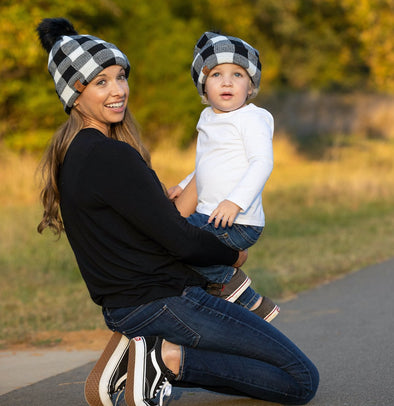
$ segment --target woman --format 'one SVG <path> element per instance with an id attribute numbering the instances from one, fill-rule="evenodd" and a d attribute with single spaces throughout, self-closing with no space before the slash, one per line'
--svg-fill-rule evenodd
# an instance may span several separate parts
<path id="1" fill-rule="evenodd" d="M 92 36 L 78 34 L 66 19 L 44 19 L 37 28 L 42 45 L 49 53 L 48 69 L 54 80 L 57 93 L 69 118 L 54 136 L 43 162 L 44 186 L 41 196 L 44 207 L 43 218 L 37 229 L 41 233 L 47 226 L 59 234 L 65 231 L 93 301 L 102 307 L 106 323 L 115 333 L 84 387 L 87 400 L 92 406 L 116 403 L 122 394 L 127 405 L 148 405 L 160 389 L 168 395 L 169 381 L 182 386 L 196 386 L 219 392 L 235 394 L 289 404 L 305 404 L 314 396 L 318 385 L 318 372 L 312 363 L 295 345 L 276 329 L 248 310 L 210 295 L 204 289 L 207 283 L 189 265 L 206 266 L 218 264 L 240 266 L 246 260 L 246 252 L 239 253 L 224 245 L 214 236 L 188 224 L 168 199 L 149 162 L 149 155 L 140 142 L 136 127 L 127 108 L 129 92 L 127 81 L 130 69 L 128 58 L 113 45 Z M 127 370 L 126 385 L 122 376 Z"/>

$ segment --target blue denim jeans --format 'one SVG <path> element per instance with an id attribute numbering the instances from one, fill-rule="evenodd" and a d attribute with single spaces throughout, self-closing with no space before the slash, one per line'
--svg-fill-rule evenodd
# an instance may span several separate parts
<path id="1" fill-rule="evenodd" d="M 234 224 L 231 227 L 227 226 L 224 228 L 220 226 L 216 229 L 213 223 L 208 223 L 209 216 L 196 212 L 186 219 L 191 224 L 212 233 L 218 237 L 220 241 L 238 251 L 246 249 L 253 245 L 258 239 L 263 231 L 263 227 Z M 206 267 L 192 267 L 211 282 L 222 283 L 228 283 L 233 275 L 234 267 L 223 265 Z M 250 287 L 248 287 L 237 300 L 237 303 L 249 309 L 258 301 L 261 296 Z"/>
<path id="2" fill-rule="evenodd" d="M 137 336 L 160 336 L 169 341 L 181 345 L 182 354 L 180 372 L 173 385 L 187 387 L 199 387 L 218 392 L 244 396 L 285 404 L 301 405 L 307 403 L 314 395 L 318 387 L 319 377 L 317 369 L 298 347 L 273 326 L 251 312 L 242 307 L 207 294 L 201 287 L 187 287 L 181 296 L 159 299 L 143 305 L 126 308 L 103 308 L 103 315 L 108 326 L 111 330 L 120 332 L 130 338 Z"/>

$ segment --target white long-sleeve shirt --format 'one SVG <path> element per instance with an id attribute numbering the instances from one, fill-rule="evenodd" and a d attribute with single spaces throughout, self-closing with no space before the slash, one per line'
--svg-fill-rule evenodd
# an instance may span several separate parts
<path id="1" fill-rule="evenodd" d="M 210 215 L 220 202 L 226 199 L 232 201 L 242 208 L 234 223 L 248 225 L 265 226 L 265 219 L 261 194 L 273 168 L 273 152 L 272 143 L 274 124 L 272 115 L 266 110 L 251 103 L 232 112 L 217 114 L 209 107 L 203 110 L 197 125 L 198 135 L 196 150 L 196 158 L 195 171 L 182 181 L 179 185 L 184 188 L 195 172 L 198 198 L 197 212 Z"/>

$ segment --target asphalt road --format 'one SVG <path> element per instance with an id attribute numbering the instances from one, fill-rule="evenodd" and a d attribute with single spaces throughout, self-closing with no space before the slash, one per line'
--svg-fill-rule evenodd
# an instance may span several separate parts
<path id="1" fill-rule="evenodd" d="M 282 311 L 274 324 L 292 339 L 315 363 L 320 371 L 321 381 L 317 396 L 308 404 L 312 406 L 394 406 L 394 259 L 361 270 L 345 277 L 302 294 L 293 300 L 281 304 Z M 83 384 L 94 363 L 89 362 L 61 373 L 8 392 L 0 396 L 0 406 L 86 406 L 83 395 Z M 266 406 L 274 404 L 239 397 L 227 396 L 195 389 L 189 390 L 174 388 L 172 396 L 165 401 L 165 405 L 176 406 L 184 405 L 191 406 Z M 28 375 L 29 371 L 43 369 L 41 357 L 37 357 L 20 371 L 19 378 Z M 7 364 L 12 358 L 3 357 L 0 361 L 4 367 L 0 372 L 6 375 Z M 65 352 L 57 354 L 59 363 L 64 362 L 71 357 Z M 79 365 L 86 355 L 81 353 Z M 6 379 L 5 375 L 0 380 Z M 95 354 L 87 354 L 91 357 Z"/>

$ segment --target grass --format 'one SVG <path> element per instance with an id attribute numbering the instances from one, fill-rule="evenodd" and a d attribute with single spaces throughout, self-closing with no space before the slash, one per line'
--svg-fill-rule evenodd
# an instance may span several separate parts
<path id="1" fill-rule="evenodd" d="M 2 323 L 0 338 L 0 344 L 10 341 L 15 343 L 33 340 L 36 331 L 56 330 L 67 331 L 81 328 L 88 329 L 99 326 L 104 327 L 98 309 L 90 299 L 76 266 L 72 252 L 68 245 L 66 238 L 61 238 L 58 242 L 49 232 L 41 236 L 35 230 L 37 220 L 40 216 L 40 211 L 38 206 L 9 207 L 1 209 L 0 220 L 0 233 L 1 237 L 0 260 L 2 283 L 0 288 Z"/>
<path id="2" fill-rule="evenodd" d="M 275 168 L 263 194 L 267 222 L 263 237 L 249 251 L 249 259 L 244 268 L 252 278 L 256 290 L 276 298 L 285 299 L 301 291 L 359 269 L 364 266 L 385 260 L 394 256 L 394 164 L 394 143 L 385 140 L 349 139 L 344 142 L 332 143 L 317 152 L 300 150 L 296 143 L 283 136 L 277 136 L 274 143 Z M 0 152 L 0 265 L 2 282 L 0 286 L 2 325 L 0 331 L 0 347 L 19 342 L 34 342 L 35 332 L 105 328 L 100 309 L 91 301 L 65 236 L 58 241 L 48 232 L 40 236 L 35 229 L 42 213 L 38 203 L 38 189 L 34 175 L 38 161 L 33 155 L 15 155 L 2 148 Z M 193 168 L 194 148 L 183 152 L 163 145 L 152 154 L 153 164 L 163 182 L 168 186 L 174 185 Z"/>

